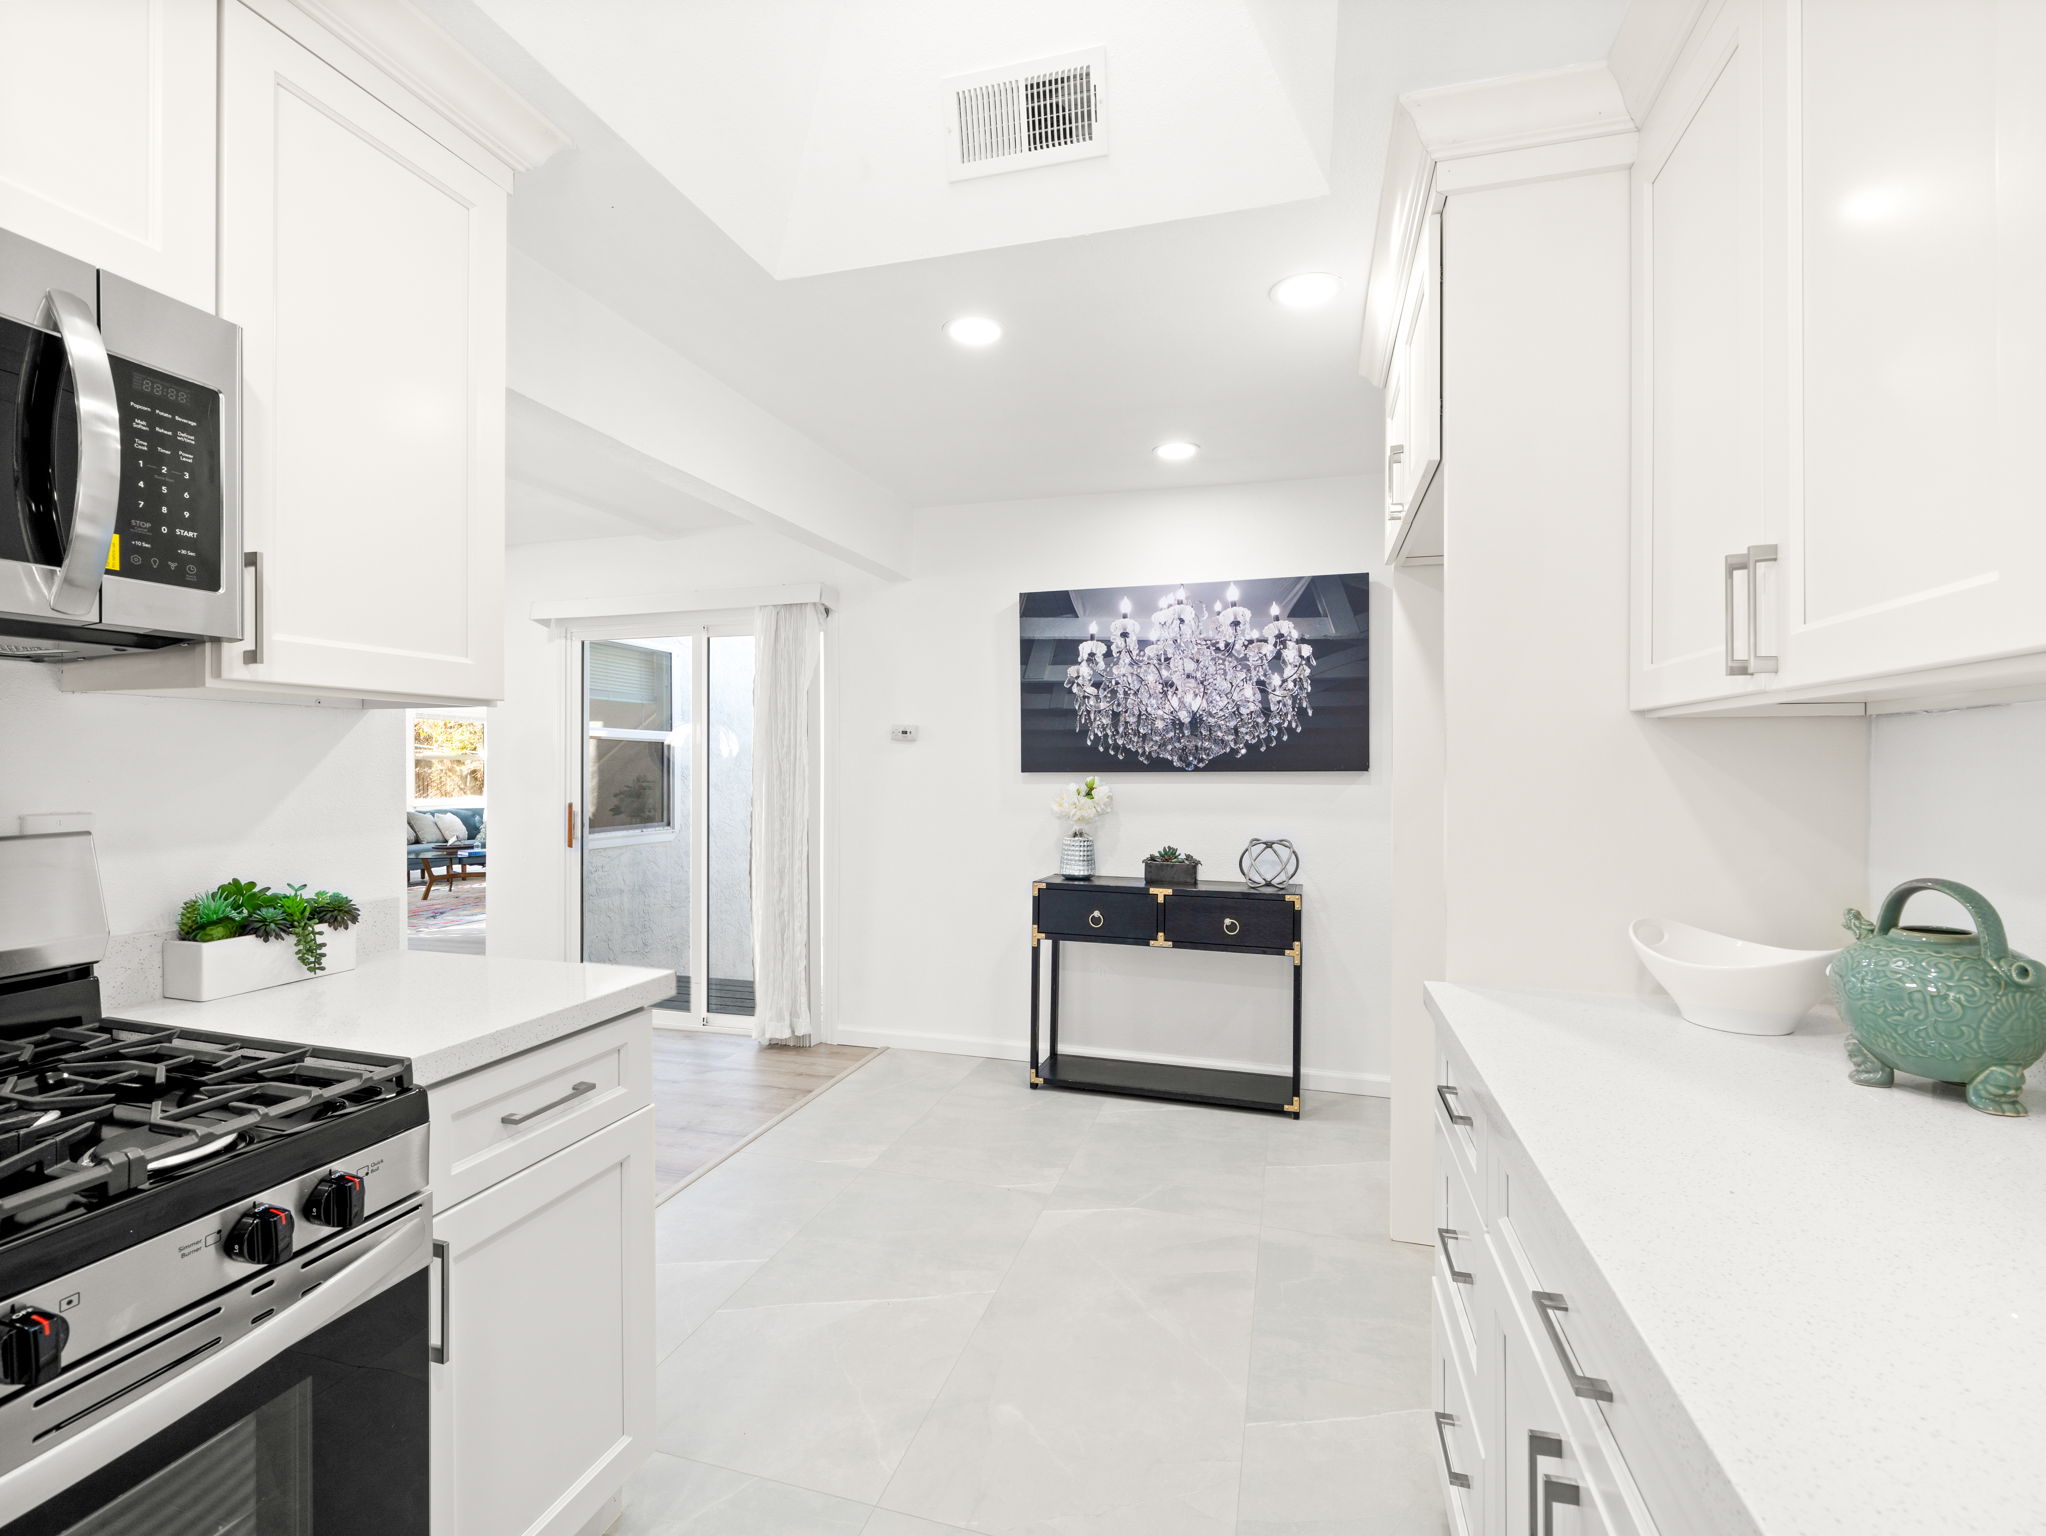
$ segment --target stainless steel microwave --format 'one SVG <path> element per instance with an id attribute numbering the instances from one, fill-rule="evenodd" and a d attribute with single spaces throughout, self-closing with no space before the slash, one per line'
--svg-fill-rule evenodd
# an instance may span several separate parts
<path id="1" fill-rule="evenodd" d="M 241 335 L 238 326 L 0 229 L 0 631 L 0 657 L 62 662 L 242 634 Z"/>

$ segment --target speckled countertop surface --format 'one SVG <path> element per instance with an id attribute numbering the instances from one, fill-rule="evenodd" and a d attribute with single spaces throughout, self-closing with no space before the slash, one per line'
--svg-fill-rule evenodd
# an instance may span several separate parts
<path id="1" fill-rule="evenodd" d="M 410 1057 L 417 1083 L 431 1085 L 648 1005 L 674 992 L 673 973 L 654 969 L 423 952 L 399 952 L 363 960 L 356 970 L 203 1003 L 168 1000 L 113 1010 L 119 1017 L 309 1045 L 352 1049 Z"/>
<path id="2" fill-rule="evenodd" d="M 1839 1022 L 1814 1015 L 1792 1036 L 1758 1039 L 1708 1031 L 1647 1000 L 1482 989 L 1433 983 L 1428 1006 L 1464 1046 L 1496 1103 L 1762 1530 L 1772 1536 L 1902 1536 L 1938 1532 L 2046 1533 L 2046 1094 L 2037 1083 L 2024 1094 L 2030 1118 L 1996 1118 L 1972 1110 L 1955 1091 L 1904 1078 L 1889 1091 L 1849 1083 Z"/>

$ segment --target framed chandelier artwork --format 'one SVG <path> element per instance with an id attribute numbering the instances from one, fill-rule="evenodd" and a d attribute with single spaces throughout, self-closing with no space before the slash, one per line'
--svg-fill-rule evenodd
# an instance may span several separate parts
<path id="1" fill-rule="evenodd" d="M 1359 573 L 1032 592 L 1020 595 L 1021 765 L 1024 772 L 1345 772 L 1369 767 L 1369 577 Z"/>

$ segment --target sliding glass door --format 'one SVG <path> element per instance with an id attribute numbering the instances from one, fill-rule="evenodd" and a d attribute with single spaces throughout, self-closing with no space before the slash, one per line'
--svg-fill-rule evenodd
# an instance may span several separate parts
<path id="1" fill-rule="evenodd" d="M 582 643 L 581 935 L 583 959 L 673 969 L 677 979 L 670 1022 L 745 1029 L 754 1007 L 751 865 L 753 638 L 732 626 L 708 626 L 659 637 L 591 640 Z"/>

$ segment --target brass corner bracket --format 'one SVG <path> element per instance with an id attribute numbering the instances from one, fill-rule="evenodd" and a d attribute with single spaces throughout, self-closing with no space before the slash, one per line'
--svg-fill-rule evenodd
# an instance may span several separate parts
<path id="1" fill-rule="evenodd" d="M 1034 1071 L 1029 1074 L 1030 1081 L 1033 1086 L 1041 1086 L 1045 1080 Z"/>
<path id="2" fill-rule="evenodd" d="M 1297 1094 L 1288 1105 L 1284 1106 L 1285 1111 L 1297 1114 L 1301 1109 L 1301 1099 Z"/>
<path id="3" fill-rule="evenodd" d="M 1301 964 L 1301 943 L 1297 940 L 1286 952 L 1297 967 Z"/>
<path id="4" fill-rule="evenodd" d="M 1299 893 L 1289 893 L 1284 896 L 1284 900 L 1293 905 L 1297 909 L 1302 908 L 1303 902 L 1303 896 Z"/>
<path id="5" fill-rule="evenodd" d="M 1045 936 L 1033 923 L 1031 930 L 1031 944 L 1035 948 Z"/>
<path id="6" fill-rule="evenodd" d="M 1162 900 L 1171 894 L 1171 889 L 1169 888 L 1147 888 L 1149 893 Z"/>
<path id="7" fill-rule="evenodd" d="M 1161 932 L 1154 940 L 1150 941 L 1150 947 L 1173 947 L 1172 942 Z"/>
<path id="8" fill-rule="evenodd" d="M 1033 882 L 1032 887 L 1033 893 L 1040 892 L 1044 890 L 1046 886 L 1044 882 Z"/>

